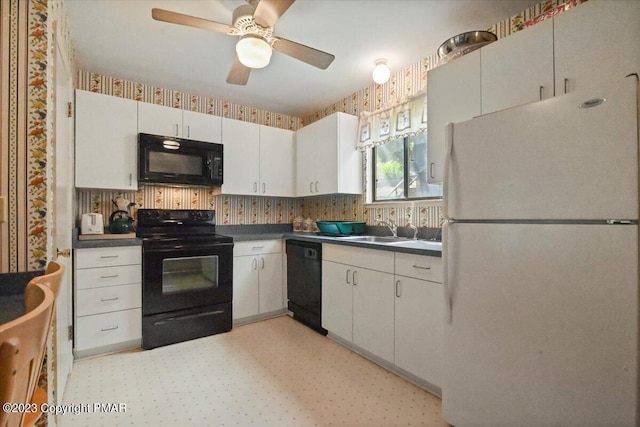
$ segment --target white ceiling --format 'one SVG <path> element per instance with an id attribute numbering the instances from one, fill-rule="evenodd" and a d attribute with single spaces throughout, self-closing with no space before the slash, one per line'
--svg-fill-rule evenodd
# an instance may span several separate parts
<path id="1" fill-rule="evenodd" d="M 234 58 L 236 37 L 200 29 L 153 21 L 150 10 L 155 7 L 231 24 L 233 10 L 246 2 L 241 0 L 64 0 L 77 66 L 84 70 L 202 96 L 211 97 L 271 111 L 302 117 L 315 112 L 371 84 L 371 73 L 375 58 L 386 58 L 393 73 L 434 53 L 440 44 L 451 36 L 467 31 L 482 30 L 540 2 L 532 0 L 297 0 L 275 25 L 276 35 L 334 54 L 336 58 L 327 70 L 320 70 L 275 51 L 267 68 L 252 71 L 247 86 L 229 85 L 225 81 Z"/>

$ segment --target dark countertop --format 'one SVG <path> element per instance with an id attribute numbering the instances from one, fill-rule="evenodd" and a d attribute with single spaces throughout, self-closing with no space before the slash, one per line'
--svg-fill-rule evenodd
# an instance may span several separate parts
<path id="1" fill-rule="evenodd" d="M 106 247 L 135 246 L 142 246 L 142 240 L 137 238 L 119 238 L 87 240 L 78 240 L 78 229 L 76 228 L 73 232 L 72 241 L 72 245 L 73 249 L 97 248 Z"/>
<path id="2" fill-rule="evenodd" d="M 371 249 L 390 251 L 437 257 L 442 257 L 442 250 L 421 249 L 397 246 L 388 244 L 384 244 L 365 242 L 356 242 L 328 236 L 322 236 L 311 233 L 289 233 L 284 236 L 287 239 L 313 242 L 334 244 Z"/>
<path id="3" fill-rule="evenodd" d="M 287 239 L 344 245 L 364 248 L 431 256 L 441 257 L 441 250 L 422 249 L 367 242 L 355 242 L 328 236 L 322 236 L 312 233 L 292 232 L 292 224 L 260 224 L 256 225 L 216 225 L 216 233 L 232 237 L 235 242 L 256 240 Z M 142 239 L 119 239 L 77 240 L 77 228 L 74 232 L 73 249 L 86 248 L 129 246 L 138 246 L 142 244 Z M 367 234 L 376 235 L 384 235 L 389 233 L 386 227 L 367 227 Z"/>
<path id="4" fill-rule="evenodd" d="M 281 238 L 315 242 L 337 244 L 341 245 L 414 254 L 441 257 L 441 250 L 433 250 L 402 247 L 392 245 L 366 242 L 353 242 L 334 237 L 326 236 L 321 236 L 314 233 L 293 232 L 290 224 L 272 225 L 250 225 L 216 226 L 217 233 L 233 237 L 235 242 L 242 241 L 280 239 Z M 385 227 L 368 227 L 367 232 L 372 234 L 379 235 L 382 233 L 388 233 Z"/>

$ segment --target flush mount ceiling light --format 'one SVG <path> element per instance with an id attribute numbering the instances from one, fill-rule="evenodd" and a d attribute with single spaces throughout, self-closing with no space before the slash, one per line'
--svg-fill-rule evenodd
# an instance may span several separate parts
<path id="1" fill-rule="evenodd" d="M 263 68 L 269 64 L 272 53 L 272 47 L 263 38 L 250 34 L 242 36 L 236 45 L 236 51 L 240 62 L 245 66 L 251 68 Z"/>
<path id="2" fill-rule="evenodd" d="M 375 66 L 372 75 L 374 81 L 378 84 L 382 84 L 388 81 L 390 74 L 390 70 L 387 64 L 387 59 L 379 59 L 374 62 Z"/>

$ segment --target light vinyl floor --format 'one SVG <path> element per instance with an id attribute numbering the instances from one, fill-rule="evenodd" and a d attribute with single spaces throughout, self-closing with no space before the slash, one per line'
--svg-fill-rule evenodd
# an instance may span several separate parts
<path id="1" fill-rule="evenodd" d="M 447 426 L 440 413 L 440 399 L 387 371 L 304 326 L 287 316 L 233 328 L 231 332 L 150 350 L 121 353 L 75 362 L 64 398 L 64 405 L 74 405 L 78 413 L 57 416 L 60 427 L 87 426 L 299 426 Z M 119 404 L 98 409 L 93 403 Z"/>

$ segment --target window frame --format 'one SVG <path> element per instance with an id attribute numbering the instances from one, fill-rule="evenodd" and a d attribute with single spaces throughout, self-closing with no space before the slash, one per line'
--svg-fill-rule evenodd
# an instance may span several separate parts
<path id="1" fill-rule="evenodd" d="M 403 151 L 404 155 L 403 162 L 404 173 L 403 182 L 403 198 L 387 199 L 376 199 L 377 191 L 376 169 L 377 163 L 377 149 L 381 146 L 374 146 L 371 150 L 371 170 L 370 174 L 371 182 L 371 203 L 375 204 L 409 202 L 423 201 L 428 200 L 435 200 L 442 199 L 442 196 L 408 197 L 409 193 L 409 176 L 410 171 L 409 164 L 409 144 L 410 136 L 405 136 L 403 139 Z"/>

